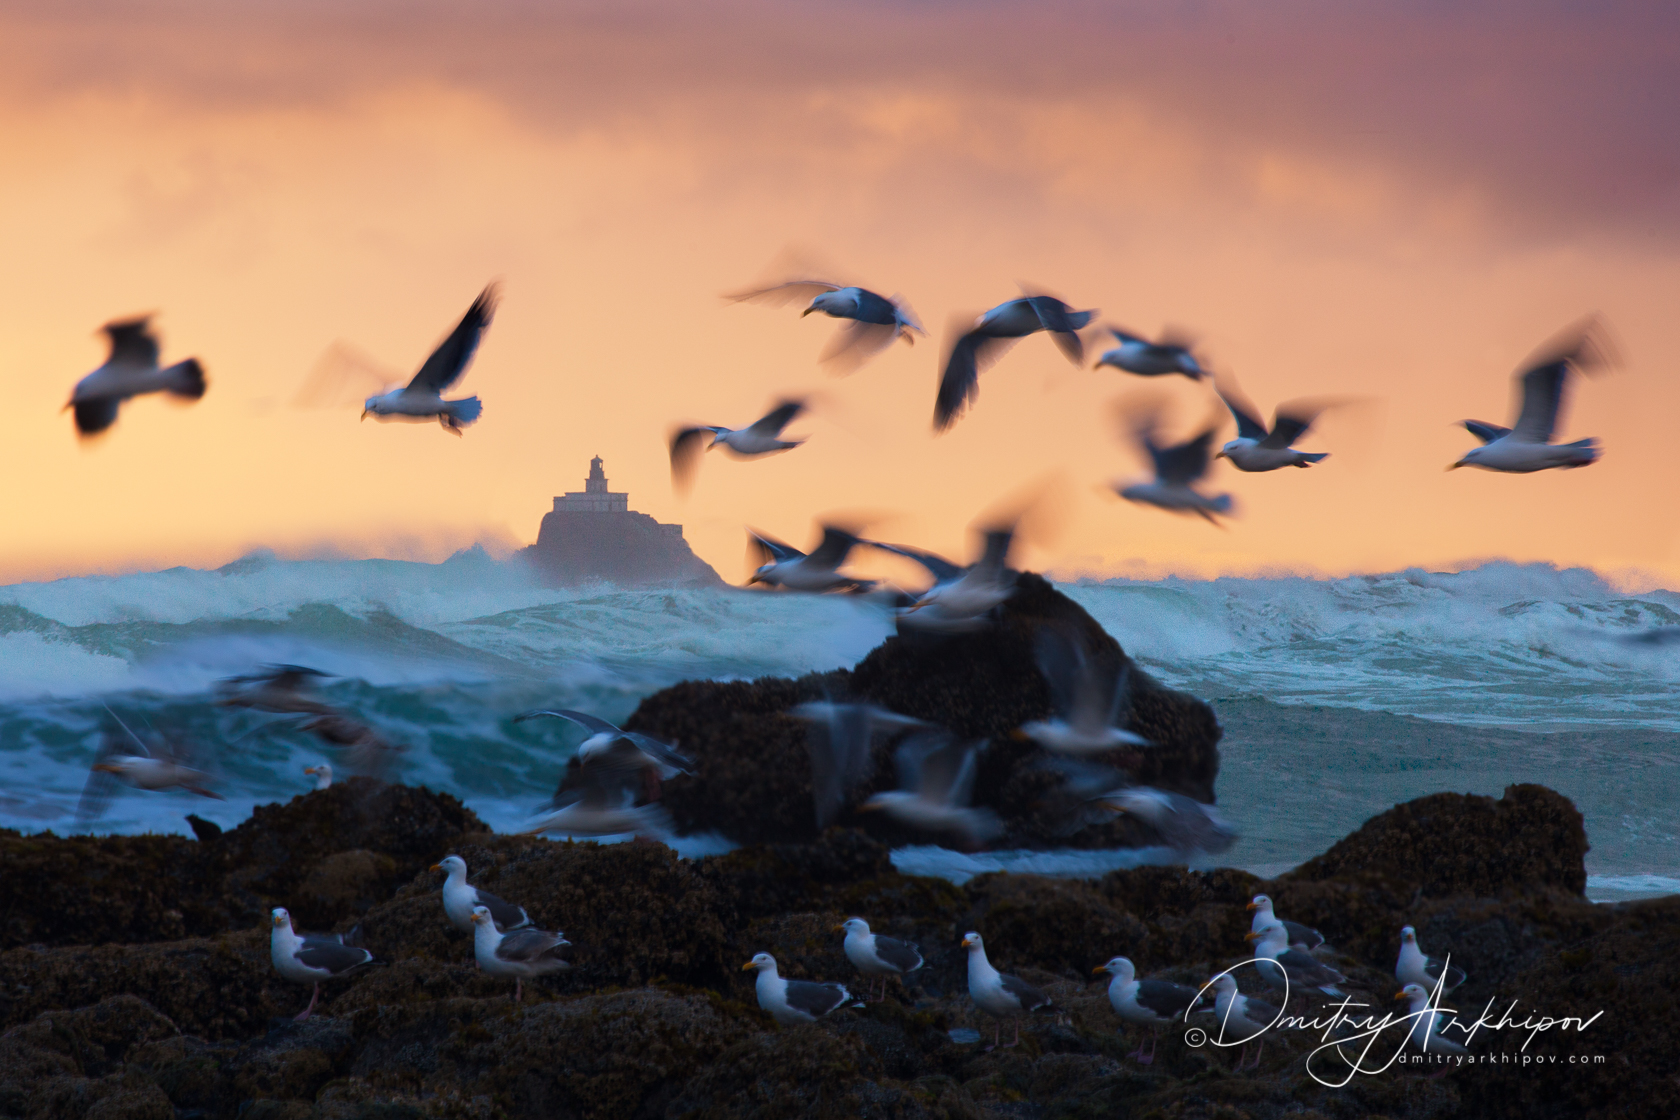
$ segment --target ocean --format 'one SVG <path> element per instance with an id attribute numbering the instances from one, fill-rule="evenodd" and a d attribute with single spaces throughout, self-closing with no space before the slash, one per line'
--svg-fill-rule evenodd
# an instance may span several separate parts
<path id="1" fill-rule="evenodd" d="M 70 578 L 0 587 L 0 827 L 74 833 L 77 803 L 109 708 L 133 725 L 181 732 L 213 760 L 224 802 L 178 793 L 123 792 L 91 829 L 102 833 L 185 832 L 187 812 L 232 827 L 258 805 L 309 789 L 302 767 L 330 757 L 282 717 L 210 705 L 216 680 L 271 662 L 303 663 L 336 675 L 320 691 L 407 747 L 400 778 L 455 793 L 496 829 L 512 828 L 548 797 L 579 734 L 555 720 L 514 725 L 511 717 L 531 707 L 573 707 L 622 720 L 645 695 L 683 679 L 792 675 L 853 664 L 893 631 L 886 611 L 863 600 L 712 589 L 543 588 L 477 548 L 438 564 L 385 560 L 288 560 L 257 553 L 221 568 Z M 1589 896 L 1607 900 L 1680 892 L 1680 593 L 1621 594 L 1593 572 L 1494 562 L 1453 574 L 1408 571 L 1335 579 L 1307 577 L 1082 581 L 1062 584 L 1153 675 L 1212 702 L 1225 729 L 1218 801 L 1244 835 L 1219 861 L 1271 876 L 1311 857 L 1392 804 L 1441 790 L 1499 795 L 1510 782 L 1544 783 L 1571 797 L 1587 819 Z M 997 868 L 1089 875 L 1139 859 L 1138 853 L 1010 852 L 969 855 L 918 847 L 895 854 L 901 868 L 959 878 Z M 717 850 L 716 837 L 683 842 L 684 852 Z"/>

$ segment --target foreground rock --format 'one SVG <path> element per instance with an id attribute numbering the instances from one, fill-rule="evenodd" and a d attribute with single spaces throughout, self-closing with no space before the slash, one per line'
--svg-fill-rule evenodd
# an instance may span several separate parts
<path id="1" fill-rule="evenodd" d="M 1210 706 L 1185 693 L 1164 688 L 1142 671 L 1084 610 L 1035 574 L 1020 575 L 1017 593 L 1003 608 L 996 627 L 935 638 L 909 633 L 889 639 L 850 671 L 742 682 L 687 681 L 645 699 L 625 726 L 678 743 L 699 762 L 696 775 L 670 781 L 663 797 L 683 832 L 719 832 L 741 843 L 808 842 L 817 836 L 804 724 L 785 714 L 795 705 L 812 700 L 854 698 L 940 724 L 963 738 L 988 740 L 974 790 L 976 804 L 996 810 L 1008 829 L 999 847 L 1136 847 L 1158 841 L 1151 829 L 1129 818 L 1093 823 L 1082 799 L 1070 797 L 1043 749 L 1012 737 L 1021 724 L 1051 715 L 1050 692 L 1036 665 L 1035 645 L 1040 629 L 1049 624 L 1075 632 L 1096 661 L 1113 670 L 1129 667 L 1129 726 L 1155 746 L 1111 752 L 1094 760 L 1123 769 L 1138 781 L 1213 803 L 1221 730 Z M 887 843 L 926 842 L 875 814 L 848 813 L 838 823 L 864 829 Z M 850 807 L 897 783 L 889 743 L 878 745 L 873 778 L 853 796 Z"/>
<path id="2" fill-rule="evenodd" d="M 1668 1117 L 1680 1109 L 1669 1061 L 1680 1018 L 1671 994 L 1680 982 L 1680 899 L 1595 907 L 1581 896 L 1581 818 L 1564 798 L 1536 786 L 1513 786 L 1502 799 L 1438 795 L 1395 807 L 1292 874 L 1266 883 L 1242 872 L 1146 868 L 1085 881 L 989 874 L 961 886 L 894 873 L 886 849 L 860 831 L 833 829 L 816 844 L 757 847 L 690 862 L 655 844 L 568 844 L 471 832 L 453 840 L 480 884 L 525 904 L 540 925 L 563 928 L 576 944 L 577 970 L 528 984 L 525 1002 L 475 969 L 468 940 L 445 925 L 434 875 L 420 871 L 356 918 L 380 963 L 328 988 L 317 1020 L 290 1022 L 309 994 L 274 975 L 260 922 L 152 944 L 28 946 L 0 955 L 0 1117 L 294 1120 L 359 1117 L 1005 1117 L 1038 1116 L 1311 1117 Z M 1358 1002 L 1386 1004 L 1400 925 L 1414 924 L 1431 953 L 1451 952 L 1472 978 L 1449 1002 L 1471 1013 L 1517 1000 L 1516 1017 L 1604 1014 L 1582 1033 L 1485 1032 L 1472 1051 L 1515 1061 L 1459 1069 L 1438 1080 L 1400 1066 L 1329 1089 L 1303 1072 L 1321 1031 L 1274 1031 L 1258 1071 L 1231 1074 L 1235 1049 L 1190 1046 L 1169 1030 L 1152 1067 L 1125 1059 L 1139 1038 L 1121 1033 L 1090 968 L 1122 951 L 1146 973 L 1196 983 L 1245 957 L 1246 900 L 1262 889 L 1285 914 L 1321 928 Z M 775 952 L 786 976 L 854 980 L 832 925 L 849 914 L 867 915 L 878 930 L 920 941 L 928 963 L 885 1003 L 842 1009 L 815 1026 L 778 1029 L 757 1008 L 741 964 L 756 950 Z M 949 1032 L 991 1029 L 968 1005 L 960 937 L 970 927 L 984 932 L 995 963 L 1049 990 L 1061 1012 L 1029 1023 L 1021 1048 L 987 1054 Z M 347 842 L 368 842 L 353 801 L 313 792 L 249 828 L 249 852 L 282 842 L 281 820 L 308 819 Z M 160 872 L 150 883 L 125 884 L 93 867 L 86 912 L 149 884 L 163 904 L 179 885 Z M 36 838 L 35 860 L 92 856 L 78 841 Z M 6 921 L 45 929 L 29 894 L 11 895 Z M 1324 1009 L 1318 996 L 1290 1010 Z M 405 790 L 416 806 L 434 795 Z"/>

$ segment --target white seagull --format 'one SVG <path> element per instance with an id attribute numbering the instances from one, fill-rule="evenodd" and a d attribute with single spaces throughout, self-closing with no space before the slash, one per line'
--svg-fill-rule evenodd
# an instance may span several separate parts
<path id="1" fill-rule="evenodd" d="M 1262 930 L 1245 934 L 1245 939 L 1255 945 L 1257 967 L 1263 979 L 1275 990 L 1288 991 L 1291 987 L 1316 988 L 1327 995 L 1338 996 L 1345 994 L 1336 985 L 1345 982 L 1346 976 L 1321 962 L 1306 950 L 1289 946 L 1287 929 L 1280 923 L 1273 923 Z"/>
<path id="2" fill-rule="evenodd" d="M 1238 989 L 1234 979 L 1227 973 L 1222 973 L 1210 982 L 1216 993 L 1214 1012 L 1220 1024 L 1215 1036 L 1223 1044 L 1228 1034 L 1234 1036 L 1231 1040 L 1242 1043 L 1242 1049 L 1236 1069 L 1241 1070 L 1246 1065 L 1246 1054 L 1249 1043 L 1258 1041 L 1253 1066 L 1258 1067 L 1263 1050 L 1264 1032 L 1282 1017 L 1281 1010 L 1259 999 L 1243 995 Z"/>
<path id="3" fill-rule="evenodd" d="M 1463 983 L 1467 977 L 1465 970 L 1444 960 L 1427 956 L 1418 944 L 1414 927 L 1406 925 L 1401 932 L 1401 944 L 1394 974 L 1400 983 L 1417 985 L 1432 991 L 1438 986 L 1445 992 L 1449 992 Z"/>
<path id="4" fill-rule="evenodd" d="M 924 831 L 953 835 L 972 849 L 1002 833 L 1002 825 L 993 811 L 971 807 L 972 791 L 978 767 L 978 755 L 986 741 L 960 741 L 945 730 L 936 730 L 913 735 L 893 754 L 901 788 L 876 794 L 859 806 L 859 811 L 880 811 L 906 825 Z"/>
<path id="5" fill-rule="evenodd" d="M 1013 525 L 981 531 L 983 542 L 980 558 L 965 568 L 935 554 L 904 546 L 872 541 L 863 543 L 915 561 L 928 571 L 935 582 L 898 614 L 900 624 L 932 630 L 960 630 L 981 628 L 986 617 L 1015 593 L 1019 573 L 1007 564 L 1015 533 Z"/>
<path id="6" fill-rule="evenodd" d="M 649 772 L 650 795 L 657 796 L 659 781 L 693 772 L 694 760 L 682 754 L 672 745 L 642 733 L 625 731 L 601 718 L 579 711 L 559 709 L 527 711 L 513 718 L 516 723 L 547 717 L 565 720 L 585 729 L 590 734 L 578 747 L 575 754 L 581 767 L 640 768 Z"/>
<path id="7" fill-rule="evenodd" d="M 1051 751 L 1073 755 L 1087 755 L 1105 752 L 1124 746 L 1150 746 L 1149 740 L 1116 725 L 1128 693 L 1128 675 L 1124 668 L 1114 672 L 1099 665 L 1076 638 L 1058 627 L 1043 627 L 1037 642 L 1037 663 L 1051 693 L 1056 718 L 1031 721 L 1022 725 L 1019 732 Z"/>
<path id="8" fill-rule="evenodd" d="M 785 451 L 800 446 L 805 439 L 787 440 L 780 438 L 784 428 L 806 409 L 806 402 L 801 399 L 779 401 L 771 411 L 744 428 L 736 429 L 713 425 L 691 426 L 675 430 L 670 446 L 670 458 L 673 486 L 681 493 L 690 489 L 702 454 L 720 448 L 735 458 L 751 459 Z"/>
<path id="9" fill-rule="evenodd" d="M 770 954 L 760 952 L 742 967 L 742 971 L 756 970 L 758 974 L 755 985 L 758 1005 L 783 1026 L 814 1022 L 852 998 L 846 987 L 840 984 L 783 979 L 779 976 L 775 959 Z"/>
<path id="10" fill-rule="evenodd" d="M 978 1008 L 998 1020 L 994 1032 L 994 1044 L 986 1050 L 998 1049 L 1001 1033 L 1001 1019 L 1008 1016 L 1014 1019 L 1015 1034 L 1008 1048 L 1019 1044 L 1020 1017 L 1035 1010 L 1052 1006 L 1050 998 L 1038 989 L 1017 977 L 999 973 L 988 960 L 981 935 L 970 930 L 960 944 L 968 952 L 968 985 L 971 999 Z"/>
<path id="11" fill-rule="evenodd" d="M 1119 345 L 1104 352 L 1093 368 L 1112 367 L 1146 377 L 1181 374 L 1194 381 L 1204 376 L 1205 372 L 1192 351 L 1192 340 L 1173 331 L 1163 331 L 1159 342 L 1151 342 L 1138 334 L 1110 326 L 1109 330 Z"/>
<path id="12" fill-rule="evenodd" d="M 445 401 L 441 394 L 465 373 L 494 314 L 498 295 L 495 285 L 489 285 L 475 300 L 454 330 L 432 353 L 407 385 L 366 399 L 362 418 L 372 415 L 379 420 L 428 421 L 435 418 L 444 429 L 460 436 L 464 428 L 478 419 L 483 408 L 480 399 L 476 396 Z"/>
<path id="13" fill-rule="evenodd" d="M 793 591 L 822 592 L 839 590 L 856 591 L 871 586 L 865 582 L 839 574 L 838 570 L 859 540 L 853 533 L 838 527 L 824 525 L 822 543 L 808 555 L 784 543 L 749 529 L 750 538 L 765 560 L 748 580 L 748 586 L 760 583 Z"/>
<path id="14" fill-rule="evenodd" d="M 656 796 L 660 778 L 691 771 L 692 762 L 669 745 L 639 733 L 626 732 L 605 721 L 578 711 L 558 710 L 526 712 L 515 721 L 547 715 L 577 723 L 593 733 L 568 761 L 554 798 L 521 831 L 524 835 L 550 832 L 570 835 L 593 836 L 626 834 L 664 836 L 670 831 L 670 815 L 657 803 L 637 805 L 638 795 Z"/>
<path id="15" fill-rule="evenodd" d="M 1328 457 L 1328 453 L 1314 453 L 1294 450 L 1291 445 L 1305 434 L 1327 404 L 1303 400 L 1283 403 L 1276 408 L 1271 430 L 1260 420 L 1258 410 L 1243 396 L 1230 378 L 1223 378 L 1215 383 L 1216 390 L 1237 423 L 1238 437 L 1225 443 L 1215 457 L 1226 459 L 1241 471 L 1252 473 L 1266 472 L 1288 467 L 1305 468 Z"/>
<path id="16" fill-rule="evenodd" d="M 315 776 L 316 781 L 314 789 L 318 791 L 330 788 L 333 781 L 333 772 L 330 764 L 323 762 L 311 766 L 305 767 L 302 773 Z"/>
<path id="17" fill-rule="evenodd" d="M 77 383 L 65 408 L 73 411 L 78 436 L 87 437 L 104 431 L 116 421 L 121 404 L 132 397 L 160 392 L 185 400 L 199 400 L 207 389 L 203 368 L 195 357 L 165 367 L 159 368 L 159 345 L 149 326 L 149 316 L 109 323 L 102 328 L 111 346 L 106 362 Z"/>
<path id="18" fill-rule="evenodd" d="M 809 304 L 801 313 L 801 317 L 820 312 L 830 317 L 849 321 L 825 348 L 819 360 L 838 376 L 851 373 L 900 338 L 913 346 L 913 335 L 926 333 L 901 297 L 885 297 L 867 289 L 811 279 L 799 279 L 724 297 L 737 302 L 747 301 L 783 306 L 791 302 L 809 299 Z"/>
<path id="19" fill-rule="evenodd" d="M 1040 331 L 1049 332 L 1065 355 L 1076 365 L 1082 365 L 1084 350 L 1078 331 L 1086 327 L 1097 313 L 1093 310 L 1076 311 L 1054 296 L 1030 295 L 1003 303 L 981 315 L 970 329 L 956 338 L 945 362 L 935 404 L 934 430 L 946 431 L 977 396 L 979 373 L 1017 340 Z"/>
<path id="20" fill-rule="evenodd" d="M 867 704 L 818 701 L 797 705 L 786 714 L 807 724 L 806 743 L 812 759 L 812 787 L 817 828 L 826 828 L 840 812 L 848 794 L 871 778 L 873 741 L 879 735 L 932 727 L 929 723 Z"/>
<path id="21" fill-rule="evenodd" d="M 865 919 L 853 917 L 834 928 L 846 934 L 843 943 L 844 954 L 869 980 L 871 991 L 878 976 L 881 981 L 881 995 L 876 1002 L 884 1001 L 887 979 L 895 976 L 900 977 L 922 967 L 924 962 L 916 944 L 873 933 Z"/>
<path id="22" fill-rule="evenodd" d="M 1208 495 L 1197 490 L 1194 484 L 1205 476 L 1210 466 L 1210 447 L 1218 428 L 1210 427 L 1181 444 L 1163 447 L 1156 444 L 1152 424 L 1137 429 L 1136 437 L 1151 459 L 1155 475 L 1153 481 L 1113 487 L 1120 497 L 1133 502 L 1151 505 L 1170 512 L 1193 513 L 1217 525 L 1216 514 L 1231 514 L 1233 506 L 1231 494 Z"/>
<path id="23" fill-rule="evenodd" d="M 1315 950 L 1324 944 L 1325 938 L 1317 930 L 1299 923 L 1276 918 L 1271 898 L 1264 894 L 1255 895 L 1247 908 L 1255 913 L 1251 925 L 1251 932 L 1261 932 L 1271 925 L 1280 924 L 1285 928 L 1290 946 L 1310 951 Z"/>
<path id="24" fill-rule="evenodd" d="M 1424 1053 L 1460 1055 L 1468 1052 L 1466 1045 L 1445 1038 L 1443 1032 L 1454 1019 L 1450 1014 L 1431 1006 L 1431 993 L 1419 984 L 1409 983 L 1394 998 L 1408 1000 L 1408 1015 L 1413 1021 L 1405 1043 Z M 1441 1075 L 1448 1071 L 1443 1068 Z"/>
<path id="25" fill-rule="evenodd" d="M 1465 420 L 1462 425 L 1483 443 L 1448 466 L 1448 470 L 1469 466 L 1506 473 L 1530 473 L 1546 469 L 1582 467 L 1596 462 L 1601 453 L 1595 437 L 1561 445 L 1551 443 L 1571 369 L 1590 370 L 1608 362 L 1608 347 L 1595 320 L 1590 319 L 1544 346 L 1529 362 L 1528 367 L 1518 375 L 1521 395 L 1520 411 L 1512 429 L 1477 420 Z"/>
<path id="26" fill-rule="evenodd" d="M 1164 844 L 1178 854 L 1189 858 L 1220 853 L 1231 847 L 1238 837 L 1234 827 L 1213 807 L 1182 794 L 1141 786 L 1135 786 L 1110 791 L 1097 799 L 1107 808 L 1134 815 L 1154 828 L 1160 835 Z"/>
<path id="27" fill-rule="evenodd" d="M 529 928 L 515 929 L 505 932 L 498 929 L 488 907 L 480 905 L 474 908 L 471 919 L 474 927 L 474 955 L 479 968 L 491 976 L 516 978 L 515 1002 L 522 1000 L 522 979 L 533 978 L 572 968 L 566 956 L 572 946 L 560 932 L 550 932 Z"/>
<path id="28" fill-rule="evenodd" d="M 180 790 L 218 800 L 225 799 L 209 788 L 210 774 L 192 764 L 194 760 L 183 743 L 172 745 L 157 735 L 149 746 L 112 712 L 122 733 L 106 732 L 78 805 L 78 819 L 85 821 L 101 815 L 106 809 L 120 782 L 137 789 L 152 791 Z"/>
<path id="29" fill-rule="evenodd" d="M 531 920 L 525 910 L 467 882 L 467 866 L 459 856 L 450 854 L 429 869 L 435 872 L 442 871 L 448 873 L 441 891 L 443 908 L 448 919 L 459 931 L 475 933 L 474 911 L 480 907 L 487 909 L 498 929 L 505 931 L 528 927 Z"/>
<path id="30" fill-rule="evenodd" d="M 307 1007 L 295 1017 L 297 1022 L 309 1019 L 318 1001 L 321 981 L 341 976 L 373 960 L 372 953 L 363 948 L 345 945 L 338 935 L 320 935 L 294 932 L 288 910 L 276 907 L 271 914 L 271 960 L 277 972 L 288 981 L 313 985 L 312 997 Z"/>
<path id="31" fill-rule="evenodd" d="M 1168 981 L 1153 979 L 1137 980 L 1133 962 L 1126 957 L 1117 956 L 1093 970 L 1095 974 L 1109 973 L 1112 978 L 1108 987 L 1108 997 L 1112 1008 L 1122 1020 L 1150 1028 L 1151 1042 L 1149 1053 L 1145 1055 L 1141 1040 L 1136 1051 L 1128 1056 L 1144 1064 L 1152 1064 L 1161 1028 L 1183 1019 L 1202 999 L 1202 994 L 1193 988 Z"/>

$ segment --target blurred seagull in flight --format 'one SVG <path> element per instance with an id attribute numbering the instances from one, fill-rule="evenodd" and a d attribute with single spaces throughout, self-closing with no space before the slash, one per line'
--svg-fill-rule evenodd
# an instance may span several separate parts
<path id="1" fill-rule="evenodd" d="M 1461 423 L 1484 444 L 1469 450 L 1447 470 L 1468 466 L 1506 473 L 1529 473 L 1547 469 L 1581 467 L 1595 463 L 1601 454 L 1596 437 L 1560 445 L 1551 443 L 1571 369 L 1588 371 L 1611 362 L 1608 344 L 1596 319 L 1591 317 L 1551 340 L 1532 357 L 1518 377 L 1522 404 L 1512 429 L 1481 421 L 1467 420 Z"/>
<path id="2" fill-rule="evenodd" d="M 872 750 L 875 737 L 931 727 L 927 722 L 863 703 L 824 701 L 805 702 L 789 710 L 787 714 L 808 724 L 806 739 L 812 762 L 812 784 L 816 819 L 819 829 L 827 827 L 835 819 L 851 791 L 869 780 L 872 772 Z"/>
<path id="3" fill-rule="evenodd" d="M 1236 421 L 1238 428 L 1238 437 L 1226 443 L 1215 458 L 1225 458 L 1243 472 L 1266 472 L 1290 466 L 1304 468 L 1328 458 L 1328 453 L 1313 453 L 1294 450 L 1290 445 L 1303 436 L 1326 406 L 1305 401 L 1290 402 L 1278 405 L 1270 431 L 1260 420 L 1258 410 L 1240 392 L 1230 378 L 1222 378 L 1223 384 L 1216 380 L 1215 388 Z"/>
<path id="4" fill-rule="evenodd" d="M 1155 474 L 1154 481 L 1115 487 L 1117 494 L 1126 500 L 1155 506 L 1166 511 L 1193 513 L 1217 525 L 1215 514 L 1229 514 L 1233 508 L 1231 494 L 1208 495 L 1197 490 L 1194 484 L 1205 476 L 1210 465 L 1210 446 L 1218 428 L 1210 427 L 1183 443 L 1168 447 L 1159 446 L 1155 441 L 1153 425 L 1149 422 L 1137 430 L 1136 437 L 1151 457 Z"/>
<path id="5" fill-rule="evenodd" d="M 838 570 L 859 540 L 853 533 L 835 526 L 823 526 L 823 540 L 813 552 L 806 554 L 784 543 L 749 529 L 752 543 L 765 560 L 748 580 L 748 586 L 759 583 L 795 591 L 820 592 L 840 590 L 853 591 L 869 587 L 869 583 L 839 574 Z"/>
<path id="6" fill-rule="evenodd" d="M 771 411 L 745 428 L 735 429 L 719 426 L 693 426 L 676 430 L 670 445 L 670 458 L 673 486 L 680 492 L 686 492 L 691 486 L 702 453 L 720 448 L 735 458 L 749 459 L 789 450 L 803 443 L 803 439 L 788 441 L 780 438 L 782 430 L 807 408 L 803 398 L 780 401 Z"/>
<path id="7" fill-rule="evenodd" d="M 160 391 L 191 402 L 200 399 L 206 390 L 204 371 L 196 358 L 190 358 L 167 367 L 159 368 L 159 344 L 149 325 L 150 316 L 113 322 L 102 327 L 111 348 L 104 364 L 78 381 L 65 408 L 73 411 L 78 436 L 87 437 L 107 430 L 116 420 L 123 400 Z"/>
<path id="8" fill-rule="evenodd" d="M 437 346 L 407 386 L 366 398 L 362 418 L 372 415 L 379 420 L 426 421 L 435 417 L 443 428 L 459 436 L 464 428 L 479 418 L 483 407 L 477 395 L 446 401 L 441 394 L 462 376 L 473 359 L 484 332 L 492 321 L 498 297 L 496 285 L 490 285 L 477 297 L 460 322 L 445 340 Z"/>
<path id="9" fill-rule="evenodd" d="M 1078 331 L 1087 326 L 1098 312 L 1094 310 L 1076 311 L 1059 299 L 1046 295 L 1029 295 L 1003 303 L 981 315 L 969 330 L 957 337 L 947 357 L 936 398 L 934 425 L 936 432 L 948 429 L 977 396 L 979 374 L 1018 339 L 1042 331 L 1049 332 L 1066 356 L 1076 365 L 1082 364 L 1084 351 Z"/>
<path id="10" fill-rule="evenodd" d="M 942 729 L 913 734 L 893 754 L 901 788 L 876 794 L 859 806 L 859 811 L 880 811 L 908 826 L 928 832 L 952 834 L 972 849 L 1002 833 L 1002 826 L 992 811 L 971 807 L 972 792 L 978 768 L 978 757 L 986 740 L 964 742 Z"/>
<path id="11" fill-rule="evenodd" d="M 692 773 L 694 762 L 671 745 L 642 733 L 625 731 L 607 721 L 582 712 L 560 709 L 527 711 L 513 718 L 515 723 L 546 717 L 569 721 L 590 733 L 578 747 L 575 756 L 583 767 L 601 763 L 617 770 L 641 769 L 647 773 L 650 797 L 657 797 L 659 781 L 681 774 Z"/>
<path id="12" fill-rule="evenodd" d="M 327 678 L 331 675 L 305 666 L 282 664 L 263 665 L 258 673 L 225 678 L 218 682 L 224 693 L 216 702 L 221 707 L 242 707 L 271 713 L 325 715 L 335 714 L 335 709 L 306 694 L 313 681 Z"/>
<path id="13" fill-rule="evenodd" d="M 1173 331 L 1163 331 L 1160 342 L 1154 342 L 1122 329 L 1110 326 L 1108 330 L 1120 344 L 1102 353 L 1094 368 L 1112 367 L 1145 377 L 1181 374 L 1194 381 L 1202 378 L 1205 372 L 1192 351 L 1192 340 Z"/>
<path id="14" fill-rule="evenodd" d="M 107 708 L 122 734 L 107 731 L 78 805 L 78 820 L 85 821 L 100 816 L 108 806 L 119 782 L 147 791 L 165 791 L 177 789 L 212 799 L 225 800 L 221 795 L 208 788 L 210 774 L 193 765 L 193 759 L 184 745 L 171 745 L 157 735 L 150 746 Z"/>
<path id="15" fill-rule="evenodd" d="M 870 541 L 871 546 L 911 559 L 924 567 L 934 579 L 933 585 L 919 595 L 899 616 L 900 621 L 930 629 L 973 629 L 983 624 L 985 617 L 1015 593 L 1018 574 L 1007 564 L 1016 529 L 1011 525 L 984 530 L 982 556 L 974 563 L 965 568 L 935 554 L 903 546 Z"/>
<path id="16" fill-rule="evenodd" d="M 778 306 L 809 299 L 808 305 L 801 313 L 801 317 L 819 312 L 833 318 L 849 320 L 822 352 L 819 361 L 837 375 L 850 374 L 901 337 L 907 344 L 914 345 L 914 334 L 926 334 L 913 313 L 900 297 L 888 298 L 864 288 L 811 279 L 797 279 L 764 288 L 733 294 L 725 297 L 737 302 L 756 302 Z"/>
<path id="17" fill-rule="evenodd" d="M 1050 690 L 1057 717 L 1023 723 L 1019 732 L 1053 752 L 1074 755 L 1097 754 L 1125 746 L 1150 746 L 1150 742 L 1135 733 L 1116 726 L 1128 689 L 1128 672 L 1104 669 L 1072 635 L 1057 627 L 1042 627 L 1037 644 L 1037 664 Z"/>
<path id="18" fill-rule="evenodd" d="M 1113 790 L 1098 799 L 1104 807 L 1138 817 L 1157 831 L 1165 845 L 1177 854 L 1188 857 L 1218 854 L 1230 848 L 1239 836 L 1233 826 L 1213 807 L 1181 794 L 1144 786 L 1134 786 Z"/>

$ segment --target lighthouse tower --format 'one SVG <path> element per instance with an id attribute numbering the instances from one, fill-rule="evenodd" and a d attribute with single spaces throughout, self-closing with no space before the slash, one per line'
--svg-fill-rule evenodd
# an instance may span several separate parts
<path id="1" fill-rule="evenodd" d="M 604 472 L 604 464 L 601 457 L 595 456 L 590 462 L 590 472 L 585 481 L 585 492 L 570 492 L 554 498 L 553 513 L 628 513 L 628 492 L 613 493 L 609 491 L 609 484 Z"/>

